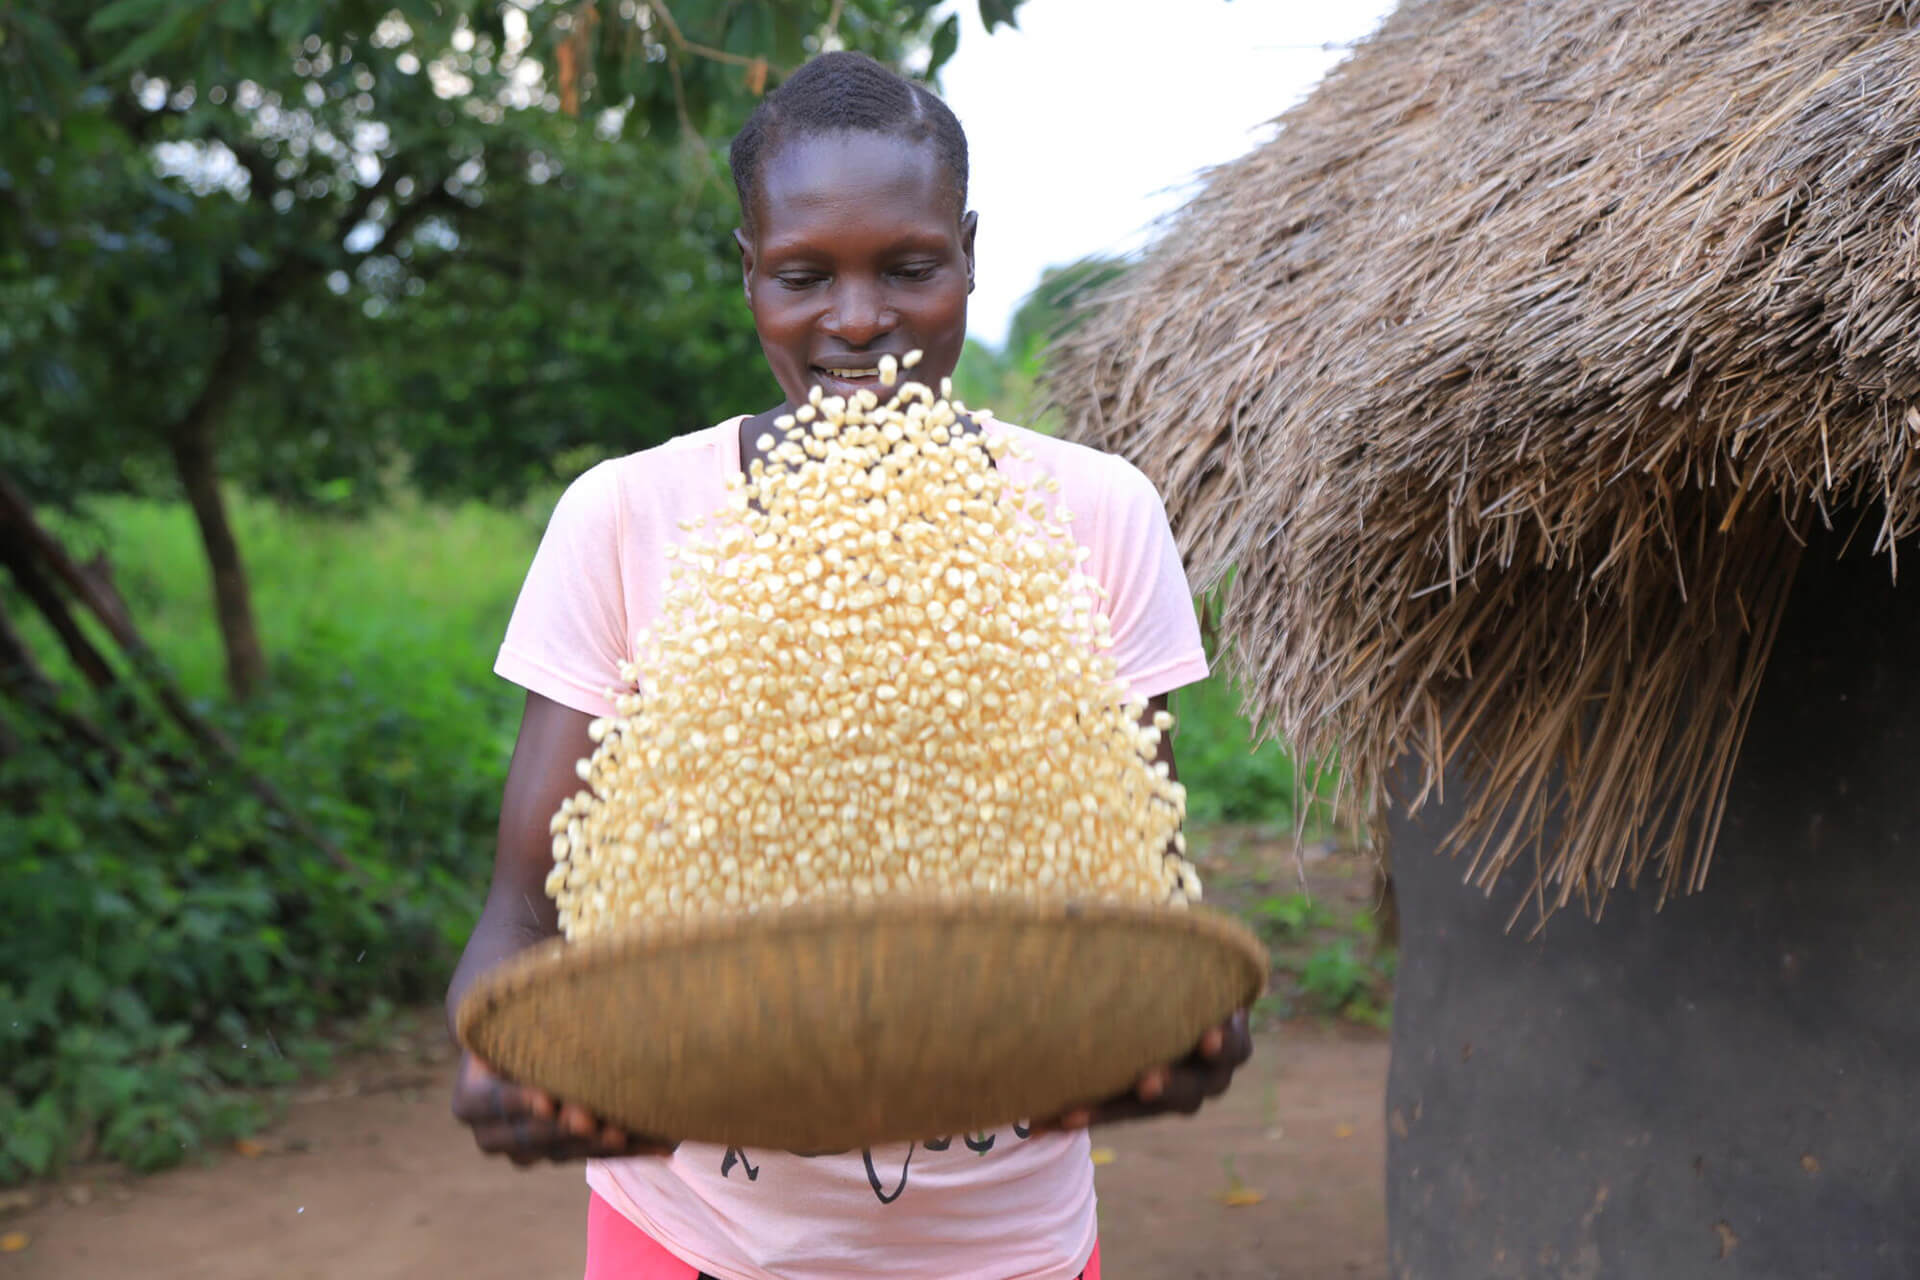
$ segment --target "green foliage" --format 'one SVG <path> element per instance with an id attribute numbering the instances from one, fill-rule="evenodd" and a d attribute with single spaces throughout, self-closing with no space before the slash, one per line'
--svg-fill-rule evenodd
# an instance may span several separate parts
<path id="1" fill-rule="evenodd" d="M 1018 415 L 1017 407 L 1009 404 L 1005 389 L 1008 368 L 1004 354 L 974 338 L 967 338 L 953 376 L 955 394 L 962 402 L 979 407 L 991 408 L 997 416 L 1028 426 Z"/>
<path id="2" fill-rule="evenodd" d="M 1006 348 L 1011 357 L 1035 370 L 1046 346 L 1083 319 L 1082 306 L 1095 294 L 1123 278 L 1129 266 L 1124 259 L 1096 255 L 1064 266 L 1050 268 L 1043 272 L 1041 280 L 1016 311 L 1010 322 Z"/>
<path id="3" fill-rule="evenodd" d="M 739 265 L 730 234 L 735 221 L 734 196 L 724 168 L 705 155 L 677 149 L 655 161 L 660 180 L 636 187 L 630 157 L 586 137 L 570 136 L 545 152 L 554 176 L 498 197 L 453 250 L 422 250 L 418 269 L 431 275 L 440 257 L 461 254 L 512 264 L 511 271 L 450 270 L 427 286 L 418 305 L 396 291 L 388 308 L 363 323 L 371 336 L 360 370 L 376 433 L 408 456 L 413 486 L 435 496 L 481 495 L 514 498 L 555 478 L 555 461 L 584 450 L 600 458 L 633 451 L 737 413 L 776 404 L 781 396 L 761 360 L 749 313 L 741 300 Z"/>
<path id="4" fill-rule="evenodd" d="M 56 0 L 0 8 L 0 193 L 0 428 L 0 455 L 43 501 L 102 491 L 163 492 L 182 439 L 210 440 L 223 474 L 281 500 L 375 498 L 380 484 L 418 462 L 417 481 L 434 492 L 491 495 L 551 479 L 550 459 L 570 447 L 631 448 L 716 419 L 771 389 L 738 382 L 755 349 L 737 287 L 733 195 L 718 151 L 769 85 L 829 43 L 862 50 L 898 66 L 931 52 L 930 76 L 953 50 L 958 28 L 920 0 L 681 0 L 671 5 L 516 4 L 490 0 L 219 0 Z M 987 24 L 1012 20 L 1011 0 L 982 0 Z"/>
<path id="5" fill-rule="evenodd" d="M 1293 827 L 1304 810 L 1307 830 L 1316 830 L 1325 823 L 1333 779 L 1321 769 L 1300 768 L 1284 744 L 1272 740 L 1256 745 L 1238 707 L 1238 696 L 1225 676 L 1217 674 L 1198 684 L 1175 692 L 1169 704 L 1176 718 L 1175 749 L 1181 778 L 1188 788 L 1189 820 L 1199 823 L 1226 821 Z"/>
<path id="6" fill-rule="evenodd" d="M 444 680 L 488 682 L 496 645 L 556 493 L 549 489 L 520 508 L 494 508 L 475 502 L 428 504 L 404 497 L 350 520 L 285 509 L 271 502 L 235 495 L 231 505 L 238 534 L 253 549 L 258 571 L 255 592 L 268 645 L 292 674 L 341 663 L 344 675 L 395 662 L 407 663 L 407 679 L 425 686 L 419 697 L 437 696 Z M 215 708 L 222 685 L 217 629 L 206 607 L 210 587 L 193 520 L 178 503 L 100 498 L 74 516 L 52 522 L 77 554 L 110 553 L 117 584 L 148 638 L 189 690 Z"/>
<path id="7" fill-rule="evenodd" d="M 1012 317 L 1005 343 L 999 350 L 969 339 L 955 374 L 955 388 L 963 402 L 992 409 L 999 417 L 1042 432 L 1054 433 L 1059 425 L 1053 414 L 1043 411 L 1038 379 L 1048 344 L 1079 320 L 1077 309 L 1093 292 L 1121 278 L 1127 267 L 1122 259 L 1095 256 L 1063 267 L 1049 268 Z"/>
<path id="8" fill-rule="evenodd" d="M 519 701 L 488 669 L 544 514 L 407 506 L 352 525 L 281 514 L 254 501 L 236 507 L 259 550 L 281 658 L 270 691 L 243 711 L 208 703 L 252 764 L 274 781 L 355 864 L 344 869 L 289 833 L 231 776 L 177 774 L 182 744 L 170 734 L 141 735 L 116 773 L 97 761 L 78 773 L 48 752 L 17 752 L 0 763 L 0 797 L 34 797 L 25 820 L 0 824 L 0 1183 L 50 1172 L 72 1158 L 95 1155 L 155 1169 L 258 1125 L 265 1111 L 249 1089 L 283 1083 L 323 1060 L 323 1032 L 395 1002 L 437 998 L 469 925 L 490 863 L 493 827 Z M 176 507 L 120 500 L 96 505 L 76 524 L 117 549 L 120 580 L 152 623 L 156 643 L 204 692 L 219 688 L 219 650 L 204 608 L 205 580 L 190 521 Z"/>
<path id="9" fill-rule="evenodd" d="M 1395 956 L 1392 952 L 1362 954 L 1353 938 L 1339 938 L 1316 949 L 1297 973 L 1300 1000 L 1311 1011 L 1372 1025 L 1384 1025 Z"/>
<path id="10" fill-rule="evenodd" d="M 1302 1014 L 1339 1019 L 1377 1027 L 1387 1024 L 1397 954 L 1380 940 L 1377 919 L 1369 909 L 1343 915 L 1330 904 L 1338 899 L 1298 890 L 1264 895 L 1240 907 L 1240 914 L 1255 929 L 1274 957 L 1275 981 L 1262 1003 L 1262 1013 L 1281 1018 Z"/>
<path id="11" fill-rule="evenodd" d="M 350 1016 L 378 994 L 420 999 L 434 990 L 450 950 L 442 921 L 473 873 L 469 865 L 454 877 L 437 830 L 401 840 L 388 857 L 369 863 L 366 883 L 279 831 L 250 794 L 220 776 L 203 775 L 173 786 L 179 775 L 144 745 L 132 748 L 114 779 L 91 787 L 43 753 L 19 752 L 0 762 L 0 790 L 36 794 L 37 813 L 0 829 L 0 1113 L 0 1182 L 53 1172 L 75 1156 L 95 1154 L 140 1168 L 156 1168 L 259 1122 L 260 1109 L 237 1088 L 286 1082 L 295 1071 L 285 1054 L 310 1051 L 309 1038 L 325 1019 Z M 329 740 L 340 720 L 305 716 L 303 726 L 275 743 L 288 780 L 321 761 L 345 770 L 349 743 Z M 332 796 L 322 810 L 336 835 L 367 833 L 348 847 L 363 851 L 395 825 Z M 164 786 L 169 808 L 153 803 L 153 789 Z"/>
<path id="12" fill-rule="evenodd" d="M 1261 932 L 1278 941 L 1290 941 L 1330 922 L 1330 914 L 1325 907 L 1303 892 L 1295 892 L 1281 895 L 1271 895 L 1258 901 L 1252 909 L 1253 919 Z"/>

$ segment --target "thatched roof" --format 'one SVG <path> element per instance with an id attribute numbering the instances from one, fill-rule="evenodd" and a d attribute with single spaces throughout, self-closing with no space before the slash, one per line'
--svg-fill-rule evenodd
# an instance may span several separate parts
<path id="1" fill-rule="evenodd" d="M 1456 833 L 1486 881 L 1517 857 L 1542 855 L 1544 906 L 1596 892 L 1653 858 L 1667 888 L 1699 883 L 1742 727 L 1809 520 L 1862 518 L 1861 540 L 1887 553 L 1920 524 L 1920 1 L 1409 0 L 1249 157 L 1216 171 L 1105 305 L 1068 334 L 1051 361 L 1049 387 L 1077 438 L 1128 455 L 1160 485 L 1198 585 L 1235 575 L 1220 623 L 1262 722 L 1309 754 L 1337 749 L 1355 795 L 1370 802 L 1394 763 L 1412 757 L 1429 785 L 1449 761 L 1474 781 L 1475 808 Z M 1566 821 L 1566 843 L 1535 849 L 1536 824 L 1556 809 Z"/>

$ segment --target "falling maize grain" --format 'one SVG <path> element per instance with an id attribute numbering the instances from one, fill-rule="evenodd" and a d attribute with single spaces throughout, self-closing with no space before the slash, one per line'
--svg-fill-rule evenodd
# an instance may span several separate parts
<path id="1" fill-rule="evenodd" d="M 992 895 L 1182 903 L 1199 898 L 1200 884 L 1178 838 L 1185 791 L 1152 761 L 1172 718 L 1161 712 L 1148 724 L 1115 675 L 1105 620 L 1064 520 L 996 463 L 1021 454 L 950 401 L 909 380 L 883 405 L 868 392 L 850 402 L 817 392 L 760 444 L 772 452 L 732 485 L 726 505 L 676 549 L 661 617 L 624 670 L 617 716 L 593 723 L 594 754 L 580 765 L 586 786 L 552 820 L 555 864 L 546 884 L 569 939 L 631 922 L 762 910 L 883 895 L 942 897 Z M 899 370 L 889 357 L 880 366 L 888 386 Z"/>

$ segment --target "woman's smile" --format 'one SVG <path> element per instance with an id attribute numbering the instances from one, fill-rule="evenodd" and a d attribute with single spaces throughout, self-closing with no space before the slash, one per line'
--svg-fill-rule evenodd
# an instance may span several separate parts
<path id="1" fill-rule="evenodd" d="M 826 356 L 809 366 L 809 371 L 825 395 L 849 398 L 858 390 L 871 390 L 885 402 L 895 389 L 885 386 L 880 377 L 880 362 L 883 356 L 892 356 L 896 362 L 904 362 L 907 351 L 890 348 L 854 354 Z"/>

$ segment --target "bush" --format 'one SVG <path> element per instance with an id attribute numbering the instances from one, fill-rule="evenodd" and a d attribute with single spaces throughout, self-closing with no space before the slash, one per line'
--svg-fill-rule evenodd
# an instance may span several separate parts
<path id="1" fill-rule="evenodd" d="M 449 915 L 453 904 L 445 891 L 396 893 L 397 867 L 376 862 L 367 886 L 300 841 L 278 833 L 256 799 L 227 776 L 204 775 L 196 787 L 167 789 L 171 811 L 154 804 L 153 795 L 181 778 L 177 763 L 130 754 L 105 785 L 90 785 L 44 753 L 18 753 L 0 766 L 0 789 L 37 794 L 37 811 L 0 833 L 0 1066 L 0 1182 L 53 1172 L 69 1159 L 97 1154 L 144 1170 L 170 1163 L 203 1143 L 228 1138 L 259 1122 L 260 1107 L 234 1089 L 287 1081 L 323 1019 L 351 1017 L 380 994 L 423 995 L 446 956 L 435 914 Z"/>
<path id="2" fill-rule="evenodd" d="M 125 501 L 97 508 L 89 530 L 113 546 L 119 579 L 164 656 L 201 696 L 199 706 L 352 865 L 338 864 L 295 833 L 235 776 L 197 766 L 185 738 L 167 731 L 130 735 L 119 765 L 30 749 L 0 759 L 0 793 L 17 819 L 0 826 L 0 1184 L 51 1173 L 73 1158 L 101 1157 L 152 1170 L 252 1129 L 265 1117 L 255 1088 L 284 1083 L 324 1060 L 327 1030 L 397 1003 L 438 997 L 483 892 L 519 698 L 490 672 L 491 656 L 537 536 L 538 520 L 479 512 L 399 512 L 349 527 L 281 517 L 256 504 L 242 504 L 261 619 L 279 658 L 268 692 L 241 709 L 211 695 L 221 667 L 205 609 L 204 571 L 182 511 Z M 74 707 L 104 721 L 114 708 Z"/>
<path id="3" fill-rule="evenodd" d="M 1188 791 L 1188 818 L 1191 823 L 1235 822 L 1292 828 L 1304 807 L 1308 829 L 1316 829 L 1327 820 L 1326 799 L 1331 794 L 1331 777 L 1323 772 L 1300 768 L 1282 743 L 1270 741 L 1255 746 L 1247 723 L 1240 713 L 1238 695 L 1224 675 L 1217 674 L 1202 682 L 1174 692 L 1169 704 L 1177 720 L 1174 742 L 1180 777 Z"/>

